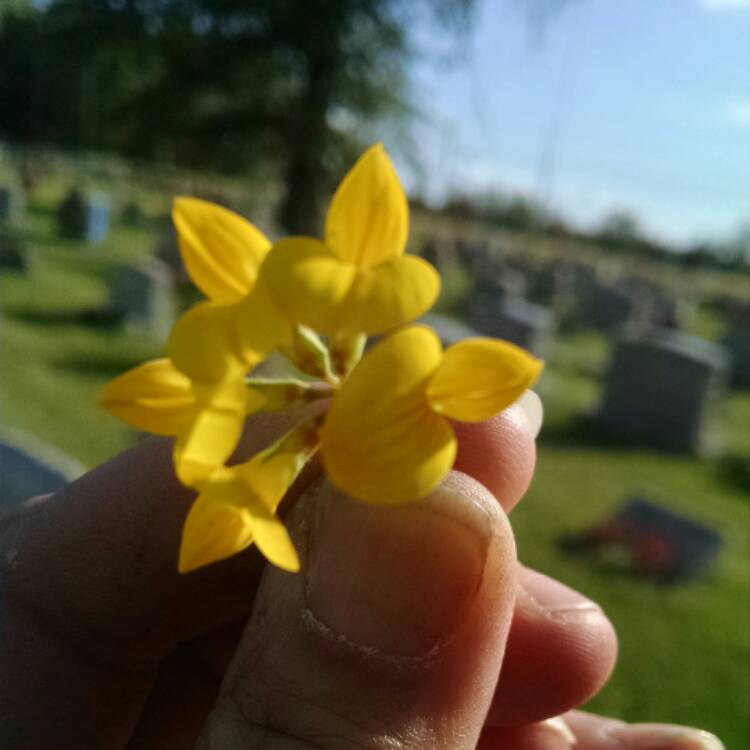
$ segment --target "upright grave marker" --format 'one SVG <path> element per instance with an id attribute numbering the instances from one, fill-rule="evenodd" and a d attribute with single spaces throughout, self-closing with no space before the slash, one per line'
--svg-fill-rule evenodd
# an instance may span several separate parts
<path id="1" fill-rule="evenodd" d="M 80 190 L 73 188 L 59 206 L 57 215 L 59 232 L 62 236 L 84 241 L 90 244 L 96 244 L 104 239 L 108 231 L 109 215 L 109 206 L 105 197 L 101 195 L 86 196 Z"/>
<path id="2" fill-rule="evenodd" d="M 125 324 L 161 339 L 166 338 L 174 319 L 174 306 L 173 281 L 170 269 L 162 262 L 156 259 L 152 259 L 147 262 L 136 266 L 123 266 L 117 273 L 112 282 L 110 293 L 110 306 L 113 311 L 119 314 Z"/>
<path id="3" fill-rule="evenodd" d="M 708 428 L 729 364 L 727 353 L 723 348 L 705 340 L 668 330 L 658 330 L 637 339 L 623 339 L 618 343 L 609 369 L 604 396 L 597 419 L 600 425 L 613 435 L 676 451 L 701 452 L 712 447 Z"/>

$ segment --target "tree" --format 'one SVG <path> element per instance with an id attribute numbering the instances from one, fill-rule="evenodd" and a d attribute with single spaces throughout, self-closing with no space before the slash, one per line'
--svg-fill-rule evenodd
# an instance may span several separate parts
<path id="1" fill-rule="evenodd" d="M 27 136 L 69 145 L 114 149 L 128 154 L 163 159 L 190 166 L 238 171 L 279 164 L 287 192 L 279 215 L 287 231 L 308 233 L 318 229 L 319 199 L 331 178 L 359 147 L 359 124 L 391 113 L 407 113 L 405 64 L 416 50 L 408 29 L 426 12 L 448 30 L 467 28 L 474 0 L 121 0 L 52 0 L 45 9 L 23 17 L 28 45 L 20 63 L 28 72 L 13 79 L 67 93 L 59 108 L 29 119 L 49 123 L 45 128 L 22 129 Z M 17 122 L 29 117 L 29 108 L 37 105 L 13 108 Z M 0 70 L 4 65 L 6 34 L 0 34 Z M 46 57 L 41 72 L 37 59 L 41 49 Z M 19 129 L 6 126 L 3 131 L 19 137 Z M 5 95 L 18 103 L 24 97 Z"/>

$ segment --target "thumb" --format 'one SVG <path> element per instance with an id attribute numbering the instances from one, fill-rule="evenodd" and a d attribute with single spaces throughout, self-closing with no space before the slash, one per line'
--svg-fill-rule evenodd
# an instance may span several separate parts
<path id="1" fill-rule="evenodd" d="M 264 573 L 253 612 L 198 746 L 202 750 L 228 750 L 243 747 L 271 750 L 341 750 L 390 748 L 474 750 L 493 695 L 513 610 L 516 582 L 515 549 L 510 527 L 494 496 L 469 476 L 453 472 L 439 489 L 420 502 L 394 507 L 372 506 L 348 500 L 325 482 L 313 486 L 292 511 L 288 524 L 302 560 L 302 572 L 294 576 L 269 566 Z"/>

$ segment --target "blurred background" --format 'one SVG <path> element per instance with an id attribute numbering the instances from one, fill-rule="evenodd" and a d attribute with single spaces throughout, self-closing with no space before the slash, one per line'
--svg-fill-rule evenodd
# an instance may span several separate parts
<path id="1" fill-rule="evenodd" d="M 508 337 L 548 362 L 538 388 L 547 409 L 535 482 L 513 518 L 523 561 L 580 589 L 603 604 L 618 629 L 622 651 L 615 676 L 589 708 L 630 720 L 687 723 L 715 731 L 730 748 L 746 747 L 748 729 L 748 577 L 750 513 L 750 0 L 631 0 L 305 0 L 4 0 L 0 1 L 0 468 L 3 504 L 52 488 L 128 446 L 139 436 L 95 407 L 96 393 L 109 378 L 159 354 L 174 316 L 196 299 L 182 267 L 169 217 L 170 200 L 179 193 L 204 197 L 239 211 L 275 238 L 283 233 L 319 233 L 323 210 L 337 181 L 365 146 L 381 139 L 393 157 L 413 204 L 410 248 L 440 267 L 445 289 L 430 320 L 446 343 L 476 334 Z"/>

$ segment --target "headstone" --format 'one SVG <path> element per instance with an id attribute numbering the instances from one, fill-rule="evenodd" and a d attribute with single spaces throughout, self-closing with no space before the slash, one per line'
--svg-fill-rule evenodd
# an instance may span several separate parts
<path id="1" fill-rule="evenodd" d="M 429 313 L 420 320 L 425 324 L 433 328 L 438 335 L 444 347 L 452 345 L 466 339 L 481 336 L 481 334 L 474 329 L 449 316 L 433 313 Z"/>
<path id="2" fill-rule="evenodd" d="M 750 325 L 742 327 L 738 327 L 730 332 L 723 342 L 729 353 L 731 358 L 731 384 L 740 388 L 750 388 Z"/>
<path id="3" fill-rule="evenodd" d="M 620 280 L 616 284 L 617 289 L 626 293 L 631 298 L 632 306 L 630 314 L 631 320 L 662 328 L 678 328 L 680 323 L 681 311 L 676 299 L 670 296 L 664 287 L 645 278 L 637 276 L 631 276 Z"/>
<path id="4" fill-rule="evenodd" d="M 58 491 L 84 471 L 83 467 L 75 461 L 35 438 L 24 433 L 14 431 L 0 434 L 0 510 L 5 510 L 33 496 Z"/>
<path id="5" fill-rule="evenodd" d="M 0 186 L 0 222 L 5 222 L 14 223 L 21 219 L 25 207 L 24 202 L 24 198 L 22 190 L 18 187 L 10 185 Z"/>
<path id="6" fill-rule="evenodd" d="M 4 228 L 0 227 L 0 269 L 5 270 L 20 271 L 22 272 L 27 270 L 29 266 L 29 254 L 24 240 L 16 233 Z"/>
<path id="7" fill-rule="evenodd" d="M 479 307 L 474 306 L 472 310 L 471 322 L 475 328 L 483 334 L 507 340 L 531 352 L 538 357 L 544 357 L 551 343 L 554 327 L 554 318 L 550 310 L 531 303 L 523 299 L 511 297 L 500 298 L 494 303 Z"/>
<path id="8" fill-rule="evenodd" d="M 168 221 L 164 221 L 162 230 L 153 255 L 169 269 L 175 283 L 179 285 L 188 284 L 192 283 L 190 279 L 182 259 L 175 230 L 170 218 Z"/>
<path id="9" fill-rule="evenodd" d="M 629 571 L 662 583 L 678 583 L 694 577 L 705 571 L 715 559 L 721 547 L 722 539 L 715 531 L 644 498 L 636 497 L 630 500 L 612 516 L 584 532 L 568 536 L 561 540 L 562 547 L 568 552 L 593 554 L 604 560 L 620 560 Z"/>
<path id="10" fill-rule="evenodd" d="M 109 217 L 109 207 L 105 197 L 100 195 L 90 196 L 85 195 L 77 189 L 73 189 L 67 195 L 58 208 L 58 227 L 61 235 L 73 239 L 83 240 L 90 244 L 95 244 L 103 240 L 107 234 Z"/>
<path id="11" fill-rule="evenodd" d="M 144 221 L 144 215 L 140 205 L 136 202 L 131 200 L 127 202 L 122 211 L 120 218 L 122 223 L 127 226 L 137 227 L 143 225 Z"/>
<path id="12" fill-rule="evenodd" d="M 628 291 L 599 282 L 597 282 L 590 290 L 587 313 L 588 321 L 592 327 L 604 330 L 612 330 L 631 322 L 636 318 L 636 303 L 633 297 Z"/>
<path id="13" fill-rule="evenodd" d="M 670 450 L 700 452 L 711 447 L 708 427 L 728 366 L 728 358 L 724 348 L 705 340 L 668 330 L 655 330 L 647 335 L 633 339 L 622 339 L 616 347 L 607 378 L 604 397 L 596 420 L 610 434 Z"/>
<path id="14" fill-rule="evenodd" d="M 449 266 L 455 263 L 454 253 L 452 251 L 443 240 L 436 236 L 430 236 L 425 239 L 420 252 L 421 256 L 443 274 Z"/>
<path id="15" fill-rule="evenodd" d="M 110 308 L 121 316 L 125 324 L 159 338 L 166 338 L 174 319 L 174 300 L 172 276 L 168 267 L 156 258 L 140 265 L 122 267 L 113 279 L 110 291 Z"/>

